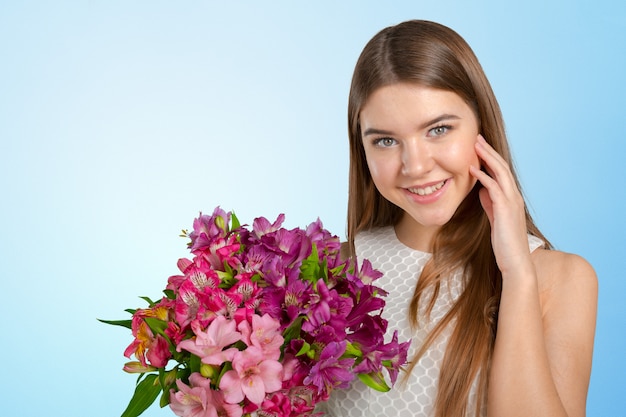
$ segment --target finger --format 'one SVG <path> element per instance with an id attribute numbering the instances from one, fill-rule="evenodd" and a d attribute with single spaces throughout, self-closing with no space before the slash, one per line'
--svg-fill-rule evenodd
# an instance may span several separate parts
<path id="1" fill-rule="evenodd" d="M 508 164 L 504 158 L 486 141 L 482 135 L 478 135 L 477 143 L 481 148 L 484 152 L 486 156 L 490 156 L 493 160 L 497 162 L 503 166 L 508 166 Z"/>
<path id="2" fill-rule="evenodd" d="M 492 227 L 494 226 L 493 217 L 493 203 L 487 189 L 485 187 L 479 191 L 479 199 L 484 210 Z"/>
<path id="3" fill-rule="evenodd" d="M 479 168 L 475 166 L 471 165 L 470 168 L 470 172 L 484 187 L 489 188 L 498 187 L 498 184 L 496 180 L 490 173 L 486 172 Z"/>
<path id="4" fill-rule="evenodd" d="M 511 171 L 509 164 L 486 142 L 480 135 L 476 145 L 476 152 L 480 159 L 484 162 L 483 167 L 487 173 L 499 183 L 500 183 L 504 190 L 510 190 L 514 192 L 517 189 L 516 182 Z"/>

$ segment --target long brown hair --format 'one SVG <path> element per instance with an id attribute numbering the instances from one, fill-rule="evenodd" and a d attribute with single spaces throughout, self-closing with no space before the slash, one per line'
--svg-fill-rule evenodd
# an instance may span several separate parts
<path id="1" fill-rule="evenodd" d="M 492 89 L 476 56 L 462 37 L 448 27 L 430 21 L 412 20 L 382 30 L 367 43 L 356 64 L 349 95 L 348 116 L 350 147 L 349 189 L 347 231 L 350 250 L 354 254 L 354 238 L 359 231 L 384 226 L 394 226 L 400 219 L 404 211 L 385 199 L 376 189 L 368 169 L 362 142 L 359 114 L 371 94 L 378 88 L 400 82 L 409 82 L 456 93 L 469 105 L 477 117 L 480 132 L 486 140 L 509 164 L 519 187 L 508 145 L 501 111 Z M 419 358 L 448 325 L 454 325 L 441 368 L 435 410 L 436 417 L 465 416 L 470 389 L 474 380 L 479 377 L 477 414 L 486 397 L 489 365 L 495 340 L 498 307 L 501 291 L 501 274 L 497 266 L 491 243 L 489 222 L 477 196 L 480 186 L 478 182 L 459 207 L 450 221 L 439 230 L 432 245 L 432 258 L 425 266 L 417 282 L 408 313 L 414 329 L 419 325 L 418 308 L 425 302 L 427 314 L 432 310 L 441 286 L 441 280 L 458 268 L 463 268 L 465 275 L 465 287 L 448 314 L 434 327 L 414 357 L 408 371 L 412 370 Z M 527 232 L 546 241 L 526 209 Z M 432 297 L 424 297 L 428 290 Z"/>

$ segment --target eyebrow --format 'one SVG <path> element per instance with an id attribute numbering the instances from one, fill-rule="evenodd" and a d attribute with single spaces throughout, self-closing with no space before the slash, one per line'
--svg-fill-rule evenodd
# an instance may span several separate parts
<path id="1" fill-rule="evenodd" d="M 419 128 L 420 130 L 432 125 L 439 123 L 446 120 L 458 120 L 462 119 L 458 116 L 453 114 L 443 114 L 436 117 L 420 125 Z M 363 133 L 363 137 L 371 135 L 390 135 L 394 133 L 391 131 L 373 128 L 367 128 Z"/>

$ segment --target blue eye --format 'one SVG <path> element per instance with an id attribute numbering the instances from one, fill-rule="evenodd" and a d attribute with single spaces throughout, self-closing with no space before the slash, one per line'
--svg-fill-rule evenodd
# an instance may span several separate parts
<path id="1" fill-rule="evenodd" d="M 451 128 L 451 126 L 447 125 L 441 125 L 439 126 L 433 127 L 433 128 L 429 130 L 429 136 L 434 136 L 436 137 L 445 135 Z"/>
<path id="2" fill-rule="evenodd" d="M 383 137 L 381 138 L 375 139 L 373 142 L 374 146 L 383 147 L 383 148 L 390 147 L 396 144 L 397 143 L 395 139 L 388 137 Z"/>

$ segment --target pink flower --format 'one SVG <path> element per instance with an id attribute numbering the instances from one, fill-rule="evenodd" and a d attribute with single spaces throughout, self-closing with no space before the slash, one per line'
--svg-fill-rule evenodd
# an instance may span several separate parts
<path id="1" fill-rule="evenodd" d="M 256 314 L 252 316 L 252 327 L 248 321 L 242 321 L 238 327 L 242 334 L 242 340 L 249 346 L 254 346 L 260 349 L 265 357 L 268 359 L 278 360 L 280 356 L 280 348 L 283 344 L 284 340 L 280 332 L 280 322 L 267 314 L 260 316 Z"/>
<path id="2" fill-rule="evenodd" d="M 276 392 L 264 400 L 261 406 L 264 416 L 281 417 L 287 417 L 291 416 L 292 406 L 289 397 L 285 393 L 281 392 Z"/>
<path id="3" fill-rule="evenodd" d="M 158 368 L 164 368 L 167 364 L 171 356 L 169 348 L 169 343 L 162 335 L 157 335 L 147 352 L 146 356 L 150 364 Z"/>
<path id="4" fill-rule="evenodd" d="M 235 404 L 229 404 L 225 402 L 221 392 L 213 390 L 210 386 L 210 380 L 204 378 L 198 373 L 193 373 L 189 378 L 191 386 L 188 386 L 178 379 L 176 381 L 178 391 L 171 390 L 170 403 L 170 407 L 177 416 L 184 417 L 242 417 L 242 408 Z"/>
<path id="5" fill-rule="evenodd" d="M 261 237 L 266 234 L 274 232 L 280 229 L 283 222 L 284 222 L 285 216 L 284 214 L 280 214 L 277 218 L 275 222 L 271 224 L 268 219 L 264 217 L 260 217 L 256 218 L 253 222 L 253 230 L 257 237 Z"/>
<path id="6" fill-rule="evenodd" d="M 177 346 L 177 351 L 186 350 L 200 357 L 203 363 L 213 365 L 219 365 L 227 361 L 231 361 L 233 357 L 238 350 L 235 348 L 229 348 L 224 350 L 224 348 L 240 340 L 242 335 L 236 329 L 236 324 L 234 320 L 230 320 L 223 316 L 218 316 L 213 320 L 204 332 L 200 327 L 197 321 L 192 323 L 192 329 L 196 335 L 195 339 L 190 339 L 184 340 Z"/>
<path id="7" fill-rule="evenodd" d="M 261 404 L 266 394 L 279 390 L 282 386 L 282 365 L 278 361 L 265 358 L 261 350 L 254 346 L 250 346 L 245 350 L 236 352 L 232 361 L 233 369 L 225 373 L 220 382 L 220 388 L 224 393 L 224 397 L 227 402 L 233 404 L 238 403 L 247 397 L 253 403 L 257 405 Z"/>
<path id="8" fill-rule="evenodd" d="M 167 342 L 165 339 L 159 336 L 155 336 L 145 320 L 147 318 L 154 318 L 163 321 L 168 321 L 169 313 L 171 306 L 171 302 L 164 299 L 151 308 L 145 309 L 138 309 L 133 315 L 131 326 L 133 335 L 135 339 L 125 350 L 124 355 L 129 358 L 133 355 L 145 366 L 148 366 L 147 360 L 156 367 L 163 367 L 171 356 Z M 158 363 L 152 363 L 153 358 Z M 155 353 L 150 351 L 156 349 Z"/>

